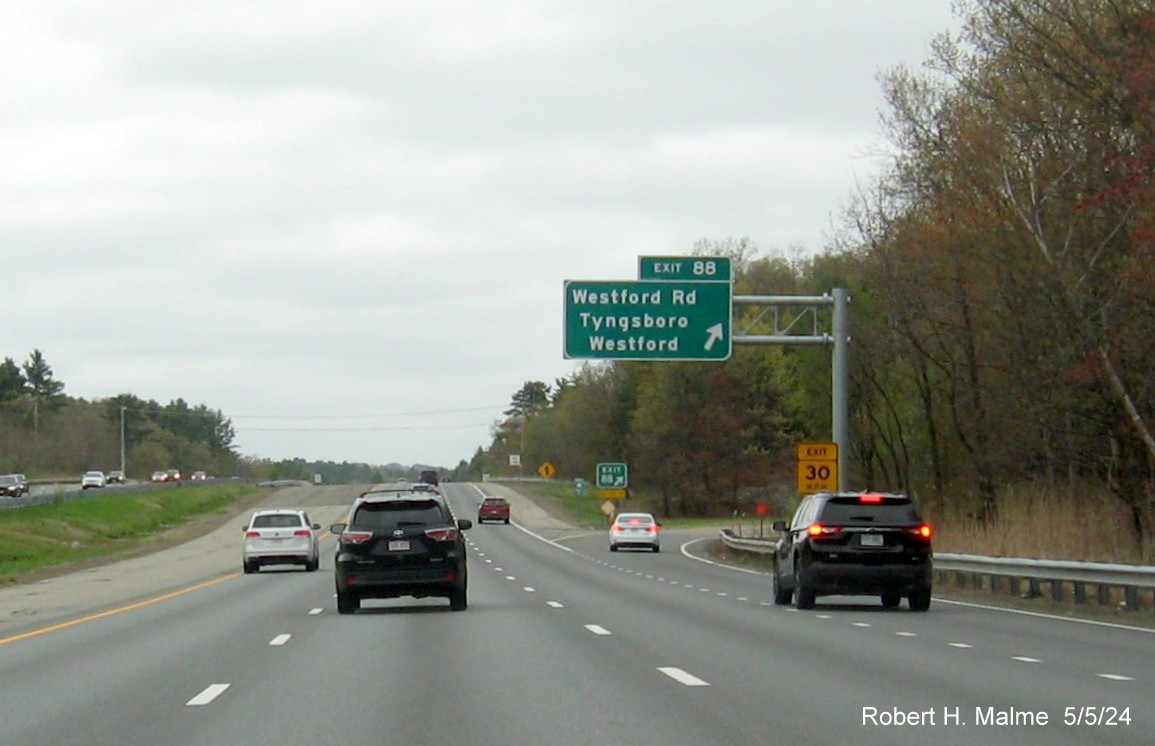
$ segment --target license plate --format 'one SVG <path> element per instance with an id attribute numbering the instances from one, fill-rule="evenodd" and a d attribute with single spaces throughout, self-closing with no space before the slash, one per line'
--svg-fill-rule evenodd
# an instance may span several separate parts
<path id="1" fill-rule="evenodd" d="M 884 537 L 880 534 L 875 534 L 868 533 L 860 535 L 860 544 L 863 546 L 872 546 L 879 547 L 884 545 Z"/>
<path id="2" fill-rule="evenodd" d="M 388 547 L 389 551 L 410 551 L 410 541 L 406 540 L 390 540 L 388 543 Z"/>

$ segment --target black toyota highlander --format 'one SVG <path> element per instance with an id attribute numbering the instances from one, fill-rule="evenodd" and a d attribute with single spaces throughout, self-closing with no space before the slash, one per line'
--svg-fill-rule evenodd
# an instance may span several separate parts
<path id="1" fill-rule="evenodd" d="M 453 611 L 467 608 L 467 573 L 465 541 L 462 532 L 472 527 L 472 521 L 455 518 L 445 498 L 438 493 L 426 491 L 416 492 L 406 488 L 367 492 L 356 500 L 350 512 L 350 522 L 333 524 L 329 530 L 338 537 L 335 572 L 338 613 L 348 614 L 360 609 L 361 599 L 442 596 L 448 598 Z"/>
<path id="2" fill-rule="evenodd" d="M 782 534 L 776 545 L 773 561 L 774 602 L 779 605 L 793 604 L 800 609 L 812 608 L 818 595 L 878 595 L 884 607 L 895 608 L 905 596 L 912 611 L 927 611 L 930 605 L 932 582 L 932 527 L 922 519 L 907 495 L 875 492 L 824 492 L 810 495 L 803 499 L 789 525 L 777 520 L 772 526 Z"/>

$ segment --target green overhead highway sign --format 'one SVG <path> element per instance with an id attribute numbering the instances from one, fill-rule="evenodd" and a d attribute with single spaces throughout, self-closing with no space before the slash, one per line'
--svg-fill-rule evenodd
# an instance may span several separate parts
<path id="1" fill-rule="evenodd" d="M 619 281 L 565 281 L 565 326 L 564 357 L 572 359 L 697 360 L 725 360 L 731 356 L 731 286 L 729 282 Z"/>
<path id="2" fill-rule="evenodd" d="M 731 269 L 731 259 L 727 257 L 685 256 L 639 256 L 638 280 L 689 281 L 728 281 L 732 280 Z"/>

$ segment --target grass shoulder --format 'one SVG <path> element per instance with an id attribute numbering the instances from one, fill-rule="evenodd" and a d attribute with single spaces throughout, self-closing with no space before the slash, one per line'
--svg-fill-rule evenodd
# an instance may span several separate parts
<path id="1" fill-rule="evenodd" d="M 225 484 L 128 493 L 99 493 L 76 499 L 0 512 L 0 586 L 31 582 L 148 553 L 179 544 L 204 534 L 247 510 L 268 496 L 272 490 L 247 485 Z"/>

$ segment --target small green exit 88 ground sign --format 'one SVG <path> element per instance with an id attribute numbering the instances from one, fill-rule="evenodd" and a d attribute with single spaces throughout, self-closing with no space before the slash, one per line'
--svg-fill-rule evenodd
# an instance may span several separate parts
<path id="1" fill-rule="evenodd" d="M 615 488 L 624 488 L 628 487 L 628 469 L 626 463 L 610 462 L 597 463 L 596 470 L 596 487 L 600 489 Z"/>

